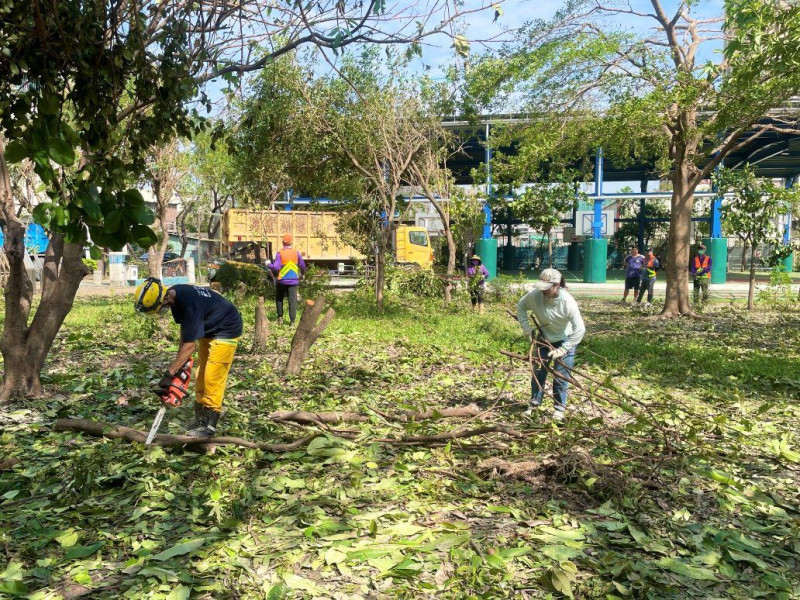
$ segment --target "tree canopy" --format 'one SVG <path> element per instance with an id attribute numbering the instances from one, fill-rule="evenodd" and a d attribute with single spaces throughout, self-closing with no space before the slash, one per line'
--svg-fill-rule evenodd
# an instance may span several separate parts
<path id="1" fill-rule="evenodd" d="M 705 17 L 708 2 L 683 2 L 669 14 L 661 0 L 651 0 L 647 9 L 612 3 L 580 0 L 568 3 L 552 20 L 532 22 L 521 29 L 516 42 L 497 54 L 486 54 L 467 78 L 466 112 L 511 104 L 530 117 L 529 124 L 506 128 L 506 141 L 513 139 L 519 144 L 516 157 L 497 155 L 497 173 L 512 182 L 576 165 L 588 175 L 588 159 L 599 146 L 611 160 L 622 164 L 637 160 L 657 164 L 661 175 L 672 182 L 671 218 L 665 315 L 691 314 L 687 288 L 690 226 L 695 188 L 732 152 L 743 148 L 768 131 L 798 132 L 798 115 L 785 108 L 790 98 L 800 92 L 799 7 L 779 0 L 730 0 L 725 3 L 725 16 Z M 503 143 L 502 131 L 497 131 L 495 143 Z M 622 16 L 631 28 L 620 27 Z"/>

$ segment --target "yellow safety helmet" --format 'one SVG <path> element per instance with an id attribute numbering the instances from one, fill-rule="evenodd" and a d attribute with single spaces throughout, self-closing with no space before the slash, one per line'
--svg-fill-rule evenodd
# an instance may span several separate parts
<path id="1" fill-rule="evenodd" d="M 134 295 L 135 303 L 135 311 L 142 313 L 153 313 L 159 311 L 162 305 L 166 292 L 166 288 L 158 278 L 149 277 L 136 288 Z"/>

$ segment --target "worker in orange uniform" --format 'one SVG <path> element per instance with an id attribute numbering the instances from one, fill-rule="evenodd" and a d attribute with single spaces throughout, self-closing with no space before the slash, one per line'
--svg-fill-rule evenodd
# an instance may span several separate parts
<path id="1" fill-rule="evenodd" d="M 690 271 L 694 277 L 694 288 L 693 293 L 695 305 L 699 302 L 701 289 L 702 291 L 702 299 L 703 303 L 707 302 L 710 296 L 709 283 L 711 274 L 712 262 L 711 257 L 706 254 L 706 247 L 701 244 L 698 248 L 696 255 L 691 262 L 690 267 Z"/>
<path id="2" fill-rule="evenodd" d="M 282 236 L 283 247 L 276 255 L 274 260 L 268 266 L 276 276 L 276 306 L 278 322 L 283 323 L 283 299 L 288 296 L 290 325 L 295 322 L 298 302 L 297 290 L 300 280 L 307 268 L 300 252 L 292 248 L 293 236 L 287 233 Z"/>

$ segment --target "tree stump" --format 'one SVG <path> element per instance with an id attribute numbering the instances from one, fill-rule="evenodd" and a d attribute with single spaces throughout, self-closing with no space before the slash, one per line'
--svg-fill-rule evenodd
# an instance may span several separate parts
<path id="1" fill-rule="evenodd" d="M 260 296 L 258 300 L 258 304 L 256 308 L 255 317 L 255 327 L 253 345 L 253 350 L 265 350 L 269 333 L 269 328 L 265 307 L 264 297 Z"/>
<path id="2" fill-rule="evenodd" d="M 291 343 L 291 349 L 286 366 L 286 374 L 291 375 L 299 374 L 304 359 L 311 346 L 326 328 L 334 316 L 336 312 L 330 307 L 323 318 L 317 322 L 325 307 L 326 302 L 323 296 L 314 301 L 306 299 L 306 306 L 303 312 Z"/>

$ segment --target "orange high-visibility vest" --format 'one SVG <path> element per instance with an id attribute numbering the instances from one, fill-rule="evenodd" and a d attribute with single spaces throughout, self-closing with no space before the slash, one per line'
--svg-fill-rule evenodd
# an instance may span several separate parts
<path id="1" fill-rule="evenodd" d="M 701 269 L 703 269 L 707 271 L 709 263 L 709 258 L 706 254 L 701 262 L 700 256 L 695 256 L 694 261 L 695 272 Z M 697 277 L 708 277 L 710 273 L 706 272 L 707 273 L 701 275 L 697 275 Z"/>
<path id="2" fill-rule="evenodd" d="M 285 248 L 279 251 L 282 267 L 278 275 L 278 280 L 280 281 L 287 277 L 287 275 L 299 278 L 299 267 L 298 265 L 299 261 L 297 249 L 289 248 Z"/>

